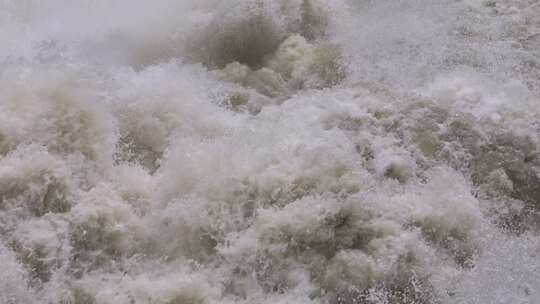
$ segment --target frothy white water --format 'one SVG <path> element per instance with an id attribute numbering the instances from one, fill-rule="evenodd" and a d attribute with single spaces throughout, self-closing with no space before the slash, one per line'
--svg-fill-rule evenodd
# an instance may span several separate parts
<path id="1" fill-rule="evenodd" d="M 239 0 L 227 1 L 126 1 L 3 0 L 0 6 L 0 99 L 0 303 L 183 303 L 455 303 L 537 303 L 539 297 L 540 207 L 540 3 L 526 0 L 466 1 Z"/>

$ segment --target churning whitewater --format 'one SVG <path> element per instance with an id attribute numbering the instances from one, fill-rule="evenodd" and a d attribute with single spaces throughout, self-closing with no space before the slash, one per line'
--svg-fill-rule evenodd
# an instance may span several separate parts
<path id="1" fill-rule="evenodd" d="M 276 304 L 540 304 L 540 2 L 534 0 L 162 0 L 0 0 L 0 304 Z"/>

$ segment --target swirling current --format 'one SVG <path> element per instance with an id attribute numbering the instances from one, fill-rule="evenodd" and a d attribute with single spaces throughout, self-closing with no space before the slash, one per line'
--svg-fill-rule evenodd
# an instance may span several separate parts
<path id="1" fill-rule="evenodd" d="M 276 304 L 540 304 L 540 2 L 534 0 L 190 0 L 0 0 L 0 304 Z"/>

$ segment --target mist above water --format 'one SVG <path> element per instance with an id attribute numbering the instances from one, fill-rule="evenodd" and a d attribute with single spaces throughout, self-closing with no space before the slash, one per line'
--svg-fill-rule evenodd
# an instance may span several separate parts
<path id="1" fill-rule="evenodd" d="M 540 297 L 540 3 L 526 0 L 464 1 L 243 0 L 215 1 L 0 0 L 0 115 L 0 303 L 112 303 L 212 304 L 217 303 L 360 303 L 381 304 L 536 303 Z"/>

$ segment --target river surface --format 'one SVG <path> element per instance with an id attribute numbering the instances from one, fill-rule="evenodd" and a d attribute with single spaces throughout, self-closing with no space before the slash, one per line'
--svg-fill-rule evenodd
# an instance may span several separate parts
<path id="1" fill-rule="evenodd" d="M 536 0 L 155 0 L 0 0 L 0 304 L 317 304 L 540 304 L 540 2 Z"/>

